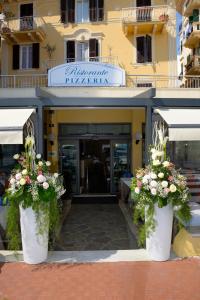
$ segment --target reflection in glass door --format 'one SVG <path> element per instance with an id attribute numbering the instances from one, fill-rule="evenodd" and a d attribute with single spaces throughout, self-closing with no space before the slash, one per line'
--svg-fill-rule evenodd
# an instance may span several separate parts
<path id="1" fill-rule="evenodd" d="M 79 141 L 73 141 L 67 140 L 69 141 L 62 141 L 60 144 L 59 154 L 60 156 L 60 170 L 64 178 L 65 186 L 68 194 L 69 193 L 79 193 L 79 178 L 78 174 L 79 166 Z"/>
<path id="2" fill-rule="evenodd" d="M 118 192 L 119 188 L 120 178 L 123 177 L 129 177 L 131 168 L 130 169 L 131 164 L 130 159 L 130 142 L 128 141 L 113 141 L 112 144 L 112 167 L 113 165 L 112 172 L 112 192 L 114 193 Z"/>

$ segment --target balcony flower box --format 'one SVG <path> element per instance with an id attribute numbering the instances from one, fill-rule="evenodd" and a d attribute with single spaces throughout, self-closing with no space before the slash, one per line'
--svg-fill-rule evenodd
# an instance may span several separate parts
<path id="1" fill-rule="evenodd" d="M 163 14 L 159 16 L 159 20 L 162 22 L 167 22 L 169 20 L 169 16 L 167 14 Z"/>

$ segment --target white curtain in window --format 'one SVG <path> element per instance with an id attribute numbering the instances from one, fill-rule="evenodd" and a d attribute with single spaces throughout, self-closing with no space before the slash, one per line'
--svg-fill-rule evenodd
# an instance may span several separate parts
<path id="1" fill-rule="evenodd" d="M 24 45 L 20 47 L 21 51 L 20 60 L 21 60 L 20 63 L 21 69 L 27 69 L 32 68 L 32 45 Z"/>
<path id="2" fill-rule="evenodd" d="M 88 42 L 78 42 L 77 45 L 77 57 L 76 57 L 77 59 L 75 60 L 80 61 L 84 61 L 88 58 L 89 54 L 89 47 Z"/>
<path id="3" fill-rule="evenodd" d="M 89 21 L 89 0 L 77 0 L 76 3 L 76 20 L 78 23 L 87 22 Z"/>

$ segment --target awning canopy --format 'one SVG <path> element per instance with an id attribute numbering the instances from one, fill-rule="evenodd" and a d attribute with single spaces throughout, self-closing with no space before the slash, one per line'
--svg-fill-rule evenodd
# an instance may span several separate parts
<path id="1" fill-rule="evenodd" d="M 161 114 L 160 115 L 165 121 L 168 124 L 169 128 L 168 132 L 170 141 L 195 141 L 199 140 L 200 142 L 200 109 L 196 108 L 197 109 L 183 109 L 160 108 L 155 110 L 154 112 Z"/>
<path id="2" fill-rule="evenodd" d="M 23 127 L 26 122 L 33 112 L 35 112 L 35 109 L 0 109 L 0 144 L 23 144 Z"/>

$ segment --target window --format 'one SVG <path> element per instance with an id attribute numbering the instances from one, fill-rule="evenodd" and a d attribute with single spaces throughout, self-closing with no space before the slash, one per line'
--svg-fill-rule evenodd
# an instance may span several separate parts
<path id="1" fill-rule="evenodd" d="M 61 22 L 64 23 L 71 23 L 78 22 L 76 23 L 91 22 L 102 21 L 104 17 L 104 0 L 61 0 Z"/>
<path id="2" fill-rule="evenodd" d="M 35 44 L 21 45 L 13 45 L 13 68 L 14 70 L 21 69 L 40 68 L 39 67 L 39 43 L 33 43 Z"/>
<path id="3" fill-rule="evenodd" d="M 32 68 L 32 45 L 22 45 L 24 46 L 20 46 L 20 69 L 28 69 Z"/>
<path id="4" fill-rule="evenodd" d="M 67 50 L 66 57 L 67 58 L 66 60 L 69 64 L 69 62 L 78 61 L 84 61 L 88 60 L 93 61 L 93 60 L 97 61 L 99 56 L 99 47 L 98 40 L 96 39 L 90 39 L 90 40 L 85 42 L 67 41 L 66 50 Z"/>
<path id="5" fill-rule="evenodd" d="M 137 63 L 145 63 L 152 62 L 152 40 L 151 36 L 147 35 L 145 36 L 141 36 L 136 38 L 137 48 Z"/>
<path id="6" fill-rule="evenodd" d="M 76 22 L 79 23 L 88 22 L 89 20 L 89 0 L 77 0 L 76 3 Z"/>
<path id="7" fill-rule="evenodd" d="M 29 30 L 33 29 L 33 4 L 31 3 L 27 4 L 21 4 L 20 7 L 20 30 Z"/>

